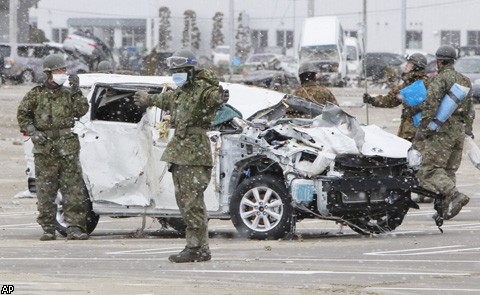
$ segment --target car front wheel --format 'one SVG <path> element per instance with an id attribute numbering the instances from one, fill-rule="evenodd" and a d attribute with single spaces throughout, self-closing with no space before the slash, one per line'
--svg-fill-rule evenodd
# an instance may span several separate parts
<path id="1" fill-rule="evenodd" d="M 292 225 L 293 213 L 293 209 L 289 195 L 284 183 L 281 179 L 270 175 L 261 175 L 245 179 L 237 188 L 232 196 L 230 204 L 230 212 L 232 221 L 235 227 L 241 235 L 256 239 L 276 239 L 283 238 L 293 231 Z"/>
<path id="2" fill-rule="evenodd" d="M 33 83 L 34 81 L 34 76 L 33 72 L 29 70 L 25 70 L 21 75 L 21 79 L 22 83 Z"/>

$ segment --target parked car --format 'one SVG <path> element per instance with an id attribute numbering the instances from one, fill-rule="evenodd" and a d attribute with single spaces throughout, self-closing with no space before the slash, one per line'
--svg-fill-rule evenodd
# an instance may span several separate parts
<path id="1" fill-rule="evenodd" d="M 290 56 L 278 55 L 273 58 L 263 65 L 263 69 L 250 72 L 247 72 L 243 79 L 243 84 L 250 85 L 266 88 L 285 93 L 291 93 L 291 91 L 299 85 L 298 72 L 298 63 L 296 59 Z"/>
<path id="2" fill-rule="evenodd" d="M 458 48 L 458 57 L 469 56 L 480 55 L 480 46 L 475 46 L 471 45 L 473 46 L 462 46 Z"/>
<path id="3" fill-rule="evenodd" d="M 98 63 L 105 60 L 111 62 L 115 68 L 115 63 L 112 54 L 111 49 L 99 38 L 90 32 L 86 31 L 79 30 L 68 35 L 63 42 L 63 47 L 64 49 L 75 53 L 84 57 L 89 67 L 90 71 L 96 71 Z"/>
<path id="4" fill-rule="evenodd" d="M 367 52 L 363 60 L 366 66 L 366 74 L 367 78 L 370 77 L 375 81 L 385 79 L 385 75 L 387 72 L 387 67 L 390 67 L 394 71 L 396 75 L 400 76 L 401 72 L 401 65 L 406 62 L 405 58 L 398 54 L 387 52 Z"/>
<path id="5" fill-rule="evenodd" d="M 5 56 L 4 77 L 24 83 L 39 82 L 45 79 L 45 75 L 43 71 L 43 59 L 50 54 L 57 53 L 63 54 L 65 58 L 68 73 L 84 73 L 89 71 L 88 66 L 69 54 L 58 44 L 16 44 L 0 43 L 0 50 Z"/>
<path id="6" fill-rule="evenodd" d="M 212 52 L 212 56 L 211 59 L 213 63 L 213 65 L 217 66 L 224 65 L 229 65 L 231 59 L 230 58 L 230 46 L 222 45 L 218 45 L 220 46 L 216 46 Z"/>
<path id="7" fill-rule="evenodd" d="M 217 117 L 209 135 L 214 166 L 210 183 L 205 193 L 206 208 L 210 219 L 230 219 L 241 235 L 263 239 L 276 239 L 285 237 L 294 232 L 296 220 L 319 217 L 347 225 L 359 233 L 377 233 L 389 231 L 400 225 L 409 208 L 419 208 L 410 198 L 410 192 L 417 184 L 413 175 L 414 167 L 420 164 L 408 156 L 411 143 L 385 131 L 376 126 L 363 126 L 335 105 L 323 106 L 295 97 L 260 88 L 230 83 L 221 83 L 230 93 L 229 103 L 242 113 Z M 167 143 L 174 136 L 174 130 L 163 129 L 164 138 L 157 129 L 167 113 L 157 108 L 139 109 L 133 102 L 133 94 L 140 89 L 153 93 L 160 93 L 174 86 L 170 77 L 143 77 L 112 75 L 86 75 L 80 76 L 80 87 L 88 86 L 88 78 L 93 85 L 88 95 L 90 106 L 89 113 L 82 117 L 74 129 L 79 136 L 81 147 L 80 157 L 85 183 L 85 205 L 89 212 L 87 223 L 88 233 L 95 229 L 99 216 L 148 216 L 156 218 L 179 230 L 185 229 L 175 200 L 172 180 L 167 172 L 168 164 L 159 160 Z M 61 193 L 56 200 L 58 205 L 57 230 L 65 235 L 67 224 L 63 218 Z M 308 119 L 284 119 L 287 108 L 291 108 Z M 27 138 L 26 145 L 31 150 L 31 140 Z"/>
<path id="8" fill-rule="evenodd" d="M 260 53 L 256 54 L 253 54 L 247 58 L 247 59 L 244 64 L 245 68 L 249 70 L 250 71 L 258 70 L 262 70 L 268 67 L 268 64 L 272 59 L 277 58 L 282 55 L 271 53 Z"/>
<path id="9" fill-rule="evenodd" d="M 244 77 L 243 82 L 246 85 L 251 85 L 266 88 L 285 93 L 289 93 L 299 85 L 298 76 L 282 70 L 259 70 L 251 72 Z"/>
<path id="10" fill-rule="evenodd" d="M 455 63 L 455 69 L 466 76 L 471 80 L 472 86 L 472 92 L 473 98 L 475 103 L 480 103 L 480 56 L 464 56 L 457 59 Z"/>

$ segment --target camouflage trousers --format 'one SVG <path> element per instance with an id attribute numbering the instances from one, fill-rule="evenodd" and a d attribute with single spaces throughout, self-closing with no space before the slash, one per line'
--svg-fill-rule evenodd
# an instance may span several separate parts
<path id="1" fill-rule="evenodd" d="M 208 249 L 208 220 L 204 198 L 204 192 L 210 181 L 212 168 L 208 166 L 203 166 L 181 165 L 172 164 L 171 170 L 174 184 L 176 201 L 183 219 L 186 224 L 186 240 L 188 248 L 199 247 L 204 249 Z"/>
<path id="2" fill-rule="evenodd" d="M 443 194 L 445 197 L 450 198 L 458 191 L 456 187 L 456 173 L 459 168 L 461 161 L 464 142 L 464 133 L 437 133 L 428 138 L 423 141 L 424 145 L 421 152 L 422 156 L 422 164 L 419 172 L 417 175 L 422 186 L 433 191 Z"/>
<path id="3" fill-rule="evenodd" d="M 57 210 L 57 206 L 55 201 L 59 189 L 62 194 L 63 202 L 64 220 L 71 227 L 78 227 L 84 230 L 86 229 L 86 213 L 83 201 L 84 197 L 83 188 L 84 184 L 78 154 L 72 154 L 64 156 L 54 156 L 49 154 L 37 153 L 34 158 L 36 174 L 36 188 L 38 201 L 37 206 L 39 213 L 37 221 L 45 231 L 54 231 L 56 227 L 55 223 Z"/>

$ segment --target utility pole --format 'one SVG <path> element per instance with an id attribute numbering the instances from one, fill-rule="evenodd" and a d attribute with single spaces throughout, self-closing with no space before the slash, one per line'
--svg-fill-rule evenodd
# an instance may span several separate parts
<path id="1" fill-rule="evenodd" d="M 401 54 L 402 56 L 405 55 L 406 45 L 406 12 L 407 0 L 402 0 L 401 7 L 401 48 Z"/>
<path id="2" fill-rule="evenodd" d="M 293 55 L 296 56 L 297 56 L 297 48 L 295 40 L 297 39 L 296 36 L 296 0 L 293 0 L 293 41 Z"/>
<path id="3" fill-rule="evenodd" d="M 9 39 L 10 43 L 17 43 L 18 39 L 17 24 L 18 24 L 17 17 L 17 11 L 18 9 L 17 4 L 17 0 L 10 0 L 9 3 Z"/>
<path id="4" fill-rule="evenodd" d="M 367 42 L 367 0 L 363 0 L 363 47 L 364 53 L 366 52 Z"/>
<path id="5" fill-rule="evenodd" d="M 367 0 L 363 0 L 363 52 L 363 63 L 362 61 L 365 83 L 365 93 L 368 93 L 368 83 L 367 79 L 366 62 L 367 42 Z M 365 104 L 366 108 L 366 123 L 368 126 L 369 122 L 369 104 Z"/>
<path id="6" fill-rule="evenodd" d="M 230 81 L 232 80 L 233 74 L 233 60 L 235 52 L 235 48 L 234 27 L 234 23 L 235 25 L 234 18 L 235 18 L 234 13 L 234 0 L 230 0 L 229 8 L 230 24 L 229 22 L 230 30 L 230 38 L 230 54 L 229 67 Z"/>

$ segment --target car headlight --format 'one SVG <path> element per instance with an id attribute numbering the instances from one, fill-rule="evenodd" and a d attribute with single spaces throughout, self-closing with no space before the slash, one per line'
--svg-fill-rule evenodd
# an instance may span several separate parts
<path id="1" fill-rule="evenodd" d="M 422 156 L 420 152 L 417 150 L 413 148 L 410 148 L 408 151 L 407 156 L 408 166 L 414 170 L 416 171 L 419 170 L 422 160 Z"/>

